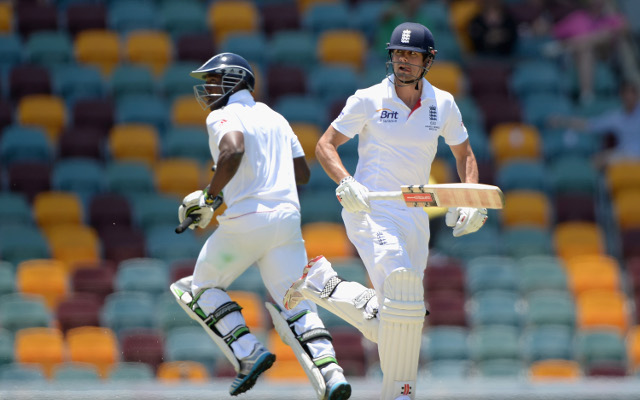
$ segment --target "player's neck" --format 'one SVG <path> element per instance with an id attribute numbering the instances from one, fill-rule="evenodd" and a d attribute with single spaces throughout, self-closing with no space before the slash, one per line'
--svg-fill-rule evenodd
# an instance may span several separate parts
<path id="1" fill-rule="evenodd" d="M 416 91 L 416 84 L 414 83 L 409 85 L 401 86 L 396 85 L 395 88 L 397 96 L 412 110 L 420 99 L 422 91 L 422 79 L 418 83 L 418 88 Z"/>

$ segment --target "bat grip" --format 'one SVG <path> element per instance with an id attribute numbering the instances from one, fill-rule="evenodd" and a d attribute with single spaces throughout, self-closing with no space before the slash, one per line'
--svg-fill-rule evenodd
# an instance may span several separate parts
<path id="1" fill-rule="evenodd" d="M 179 234 L 185 231 L 195 220 L 192 216 L 187 216 L 175 229 L 175 233 Z"/>
<path id="2" fill-rule="evenodd" d="M 369 192 L 368 197 L 371 200 L 403 200 L 402 193 L 401 191 L 382 191 L 380 192 Z"/>

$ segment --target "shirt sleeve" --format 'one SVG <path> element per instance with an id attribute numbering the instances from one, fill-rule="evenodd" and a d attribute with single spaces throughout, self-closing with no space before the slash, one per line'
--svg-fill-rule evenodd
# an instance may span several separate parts
<path id="1" fill-rule="evenodd" d="M 468 132 L 462 120 L 461 113 L 454 99 L 450 98 L 451 105 L 444 126 L 442 135 L 449 146 L 457 145 L 465 141 L 468 137 Z"/>
<path id="2" fill-rule="evenodd" d="M 348 98 L 345 106 L 340 114 L 332 123 L 333 128 L 344 135 L 351 138 L 355 137 L 362 129 L 366 123 L 365 104 L 363 99 L 356 93 Z"/>
<path id="3" fill-rule="evenodd" d="M 243 132 L 244 130 L 242 125 L 238 119 L 234 116 L 224 112 L 223 110 L 218 110 L 209 114 L 207 118 L 207 129 L 209 134 L 214 140 L 217 146 L 219 146 L 220 142 L 226 133 L 234 131 L 238 131 Z"/>

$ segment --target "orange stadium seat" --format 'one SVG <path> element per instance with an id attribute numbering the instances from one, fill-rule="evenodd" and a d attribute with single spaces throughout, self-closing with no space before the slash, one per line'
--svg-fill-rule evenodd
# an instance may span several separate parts
<path id="1" fill-rule="evenodd" d="M 140 161 L 150 166 L 154 164 L 159 154 L 159 142 L 158 133 L 155 127 L 149 124 L 133 123 L 122 123 L 114 125 L 109 134 L 108 141 L 111 154 L 114 159 L 120 161 Z"/>
<path id="2" fill-rule="evenodd" d="M 108 77 L 120 61 L 121 55 L 121 48 L 118 33 L 110 30 L 91 29 L 79 32 L 75 39 L 74 47 L 75 47 L 76 60 L 80 63 L 92 65 L 99 68 L 104 77 Z"/>
<path id="3" fill-rule="evenodd" d="M 86 225 L 58 225 L 50 228 L 45 231 L 45 235 L 48 240 L 53 258 L 65 262 L 69 267 L 70 271 L 74 270 L 83 263 L 92 262 L 96 262 L 100 259 L 101 251 L 99 238 L 94 228 Z"/>
<path id="4" fill-rule="evenodd" d="M 13 6 L 11 2 L 4 2 L 0 4 L 0 31 L 4 34 L 9 34 L 12 30 L 13 22 L 15 19 L 13 11 Z"/>
<path id="5" fill-rule="evenodd" d="M 17 106 L 17 118 L 21 125 L 35 125 L 43 127 L 53 143 L 56 143 L 63 129 L 66 124 L 67 114 L 66 106 L 63 99 L 59 96 L 43 94 L 34 94 L 32 95 L 27 95 L 21 98 Z"/>
<path id="6" fill-rule="evenodd" d="M 630 366 L 633 372 L 637 372 L 640 365 L 640 325 L 635 325 L 629 328 L 626 338 L 627 348 L 627 357 L 629 361 Z"/>
<path id="7" fill-rule="evenodd" d="M 264 332 L 265 328 L 265 324 L 264 307 L 263 302 L 259 295 L 251 292 L 240 290 L 230 290 L 228 293 L 232 300 L 238 303 L 242 308 L 242 314 L 249 329 L 253 332 Z"/>
<path id="8" fill-rule="evenodd" d="M 313 6 L 318 3 L 336 3 L 340 0 L 296 0 L 297 8 L 299 10 L 299 14 L 302 15 Z"/>
<path id="9" fill-rule="evenodd" d="M 577 327 L 582 330 L 603 328 L 616 329 L 621 335 L 625 335 L 629 326 L 629 313 L 626 296 L 622 291 L 600 290 L 593 290 L 583 292 L 576 297 L 576 317 Z"/>
<path id="10" fill-rule="evenodd" d="M 160 160 L 155 167 L 156 186 L 158 191 L 165 194 L 182 197 L 202 187 L 200 184 L 200 171 L 198 163 L 195 160 L 186 158 L 173 158 Z"/>
<path id="11" fill-rule="evenodd" d="M 463 93 L 463 75 L 461 67 L 457 64 L 453 62 L 443 61 L 438 61 L 433 64 L 425 78 L 434 86 L 451 93 L 455 98 Z"/>
<path id="12" fill-rule="evenodd" d="M 61 224 L 67 224 L 71 225 L 82 224 L 83 218 L 83 209 L 80 200 L 76 194 L 72 192 L 51 191 L 39 192 L 35 197 L 33 203 L 33 213 L 37 223 L 43 230 L 53 226 Z"/>
<path id="13" fill-rule="evenodd" d="M 576 256 L 588 254 L 605 254 L 605 246 L 604 235 L 601 228 L 595 222 L 573 221 L 569 221 L 556 224 L 553 232 L 555 249 L 558 256 L 565 260 L 569 259 Z"/>
<path id="14" fill-rule="evenodd" d="M 619 160 L 612 160 L 607 166 L 605 170 L 605 176 L 611 196 L 615 200 L 620 192 L 630 189 L 640 189 L 640 161 L 633 159 L 623 159 Z"/>
<path id="15" fill-rule="evenodd" d="M 319 255 L 323 255 L 330 260 L 335 257 L 348 257 L 354 254 L 353 247 L 348 239 L 343 223 L 325 222 L 313 222 L 302 225 L 302 235 L 305 242 L 305 246 L 309 259 Z"/>
<path id="16" fill-rule="evenodd" d="M 529 376 L 533 381 L 568 380 L 576 380 L 582 375 L 580 365 L 577 361 L 556 359 L 548 359 L 534 362 L 529 366 Z"/>
<path id="17" fill-rule="evenodd" d="M 317 42 L 317 55 L 320 62 L 326 64 L 345 64 L 350 65 L 359 70 L 363 69 L 368 46 L 364 34 L 358 31 L 350 30 L 330 30 L 322 33 Z"/>
<path id="18" fill-rule="evenodd" d="M 209 378 L 209 374 L 205 366 L 199 362 L 193 361 L 173 361 L 169 362 L 164 362 L 159 365 L 157 372 L 157 378 L 161 381 L 167 383 L 174 383 L 180 381 L 186 381 L 196 383 L 201 383 L 206 382 Z"/>
<path id="19" fill-rule="evenodd" d="M 318 141 L 322 133 L 319 127 L 316 124 L 299 122 L 297 123 L 292 123 L 291 125 L 292 129 L 298 138 L 303 149 L 306 157 L 307 161 L 315 161 L 315 148 Z"/>
<path id="20" fill-rule="evenodd" d="M 272 353 L 276 355 L 277 364 L 276 368 L 271 368 L 265 373 L 265 377 L 270 380 L 276 381 L 303 380 L 307 379 L 304 371 L 297 360 L 291 347 L 284 343 L 276 331 L 272 329 L 269 331 L 267 341 L 267 347 Z"/>
<path id="21" fill-rule="evenodd" d="M 84 362 L 95 365 L 100 372 L 101 376 L 106 377 L 111 366 L 115 363 L 119 361 L 120 353 L 117 337 L 111 329 L 103 327 L 95 327 L 85 326 L 83 327 L 73 328 L 68 331 L 66 336 L 70 360 L 76 362 Z"/>
<path id="22" fill-rule="evenodd" d="M 552 212 L 550 202 L 546 195 L 542 192 L 527 190 L 514 190 L 505 193 L 505 205 L 502 213 L 503 223 L 505 227 L 514 227 L 531 226 L 546 229 L 550 227 L 552 216 Z"/>
<path id="23" fill-rule="evenodd" d="M 520 123 L 501 123 L 494 126 L 490 133 L 490 144 L 497 163 L 500 164 L 508 160 L 520 159 L 537 160 L 541 158 L 541 139 L 540 134 L 537 128 L 531 125 Z"/>
<path id="24" fill-rule="evenodd" d="M 450 13 L 450 22 L 452 27 L 455 31 L 463 49 L 470 50 L 472 49 L 472 45 L 471 40 L 468 34 L 468 26 L 470 22 L 480 11 L 480 3 L 475 0 L 461 0 L 457 1 L 451 2 L 449 13 Z"/>
<path id="25" fill-rule="evenodd" d="M 22 329 L 16 332 L 14 347 L 16 361 L 22 363 L 33 363 L 41 365 L 45 374 L 48 378 L 52 378 L 53 367 L 65 361 L 66 353 L 64 338 L 62 332 L 56 328 L 35 327 Z"/>
<path id="26" fill-rule="evenodd" d="M 45 259 L 25 260 L 18 265 L 16 273 L 16 286 L 20 292 L 40 295 L 44 298 L 47 305 L 51 310 L 55 310 L 57 306 L 70 292 L 69 281 L 69 275 L 65 263 L 59 260 Z"/>
<path id="27" fill-rule="evenodd" d="M 204 127 L 209 111 L 201 109 L 202 108 L 193 95 L 185 95 L 179 97 L 174 100 L 171 106 L 171 119 L 173 123 L 178 126 L 191 126 Z"/>
<path id="28" fill-rule="evenodd" d="M 133 31 L 127 37 L 124 46 L 126 59 L 133 64 L 141 64 L 150 67 L 156 77 L 161 77 L 172 58 L 172 44 L 170 36 L 167 33 L 158 31 Z"/>
<path id="29" fill-rule="evenodd" d="M 224 42 L 227 34 L 231 32 L 254 32 L 258 31 L 260 18 L 259 11 L 254 2 L 241 0 L 221 0 L 211 4 L 208 11 L 208 23 L 213 33 L 215 41 L 218 45 Z"/>
<path id="30" fill-rule="evenodd" d="M 567 273 L 569 286 L 573 293 L 577 296 L 586 291 L 593 290 L 606 290 L 615 291 L 621 289 L 621 283 L 620 268 L 616 259 L 607 255 L 584 255 L 575 257 L 568 259 L 565 263 Z"/>
<path id="31" fill-rule="evenodd" d="M 454 174 L 450 165 L 447 161 L 442 158 L 436 157 L 433 162 L 431 166 L 430 175 L 433 180 L 438 183 L 450 183 L 455 182 L 454 178 Z"/>
<path id="32" fill-rule="evenodd" d="M 613 198 L 613 209 L 615 218 L 617 222 L 618 226 L 621 231 L 627 231 L 640 229 L 640 209 L 637 204 L 640 204 L 640 185 L 639 187 L 627 188 L 619 190 Z M 633 172 L 629 171 L 627 175 L 633 179 Z"/>

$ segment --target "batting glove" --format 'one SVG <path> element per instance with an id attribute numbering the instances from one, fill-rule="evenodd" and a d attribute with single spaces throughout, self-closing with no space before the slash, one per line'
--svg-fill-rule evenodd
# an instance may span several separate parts
<path id="1" fill-rule="evenodd" d="M 341 181 L 336 190 L 336 196 L 344 208 L 349 212 L 359 212 L 363 211 L 370 212 L 370 208 L 368 196 L 369 190 L 364 186 L 355 180 L 351 175 L 341 180 Z"/>
<path id="2" fill-rule="evenodd" d="M 486 208 L 456 207 L 458 208 L 450 208 L 445 216 L 445 221 L 448 226 L 453 228 L 453 236 L 456 237 L 475 232 L 481 228 L 488 218 Z"/>
<path id="3" fill-rule="evenodd" d="M 198 227 L 202 229 L 209 225 L 215 210 L 222 204 L 223 200 L 221 196 L 217 196 L 210 200 L 206 191 L 198 190 L 188 195 L 184 198 L 180 207 L 179 208 L 179 222 L 182 223 L 187 216 L 193 217 L 194 221 L 189 227 L 191 229 Z"/>

